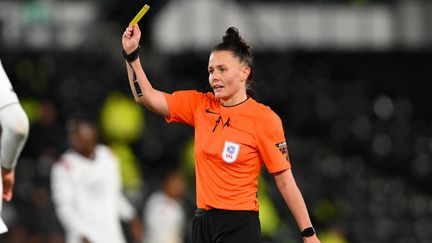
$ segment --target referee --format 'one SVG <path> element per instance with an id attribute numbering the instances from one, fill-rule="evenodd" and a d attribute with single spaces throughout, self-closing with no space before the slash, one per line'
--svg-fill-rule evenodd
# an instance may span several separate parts
<path id="1" fill-rule="evenodd" d="M 188 124 L 195 128 L 195 146 L 196 192 L 197 209 L 192 228 L 192 239 L 194 243 L 235 243 L 242 242 L 253 243 L 260 242 L 261 237 L 259 217 L 258 218 L 259 205 L 257 197 L 258 177 L 264 163 L 268 171 L 274 175 L 278 188 L 297 222 L 304 242 L 319 242 L 311 223 L 305 203 L 293 177 L 281 120 L 269 107 L 257 102 L 248 95 L 248 87 L 252 81 L 253 63 L 250 47 L 241 37 L 237 29 L 232 26 L 227 30 L 222 42 L 216 45 L 211 51 L 208 65 L 209 83 L 214 92 L 203 93 L 193 90 L 176 92 L 169 94 L 154 89 L 144 73 L 139 57 L 139 42 L 141 33 L 137 24 L 126 29 L 122 37 L 123 53 L 126 60 L 129 82 L 136 101 L 154 112 L 164 116 L 167 122 L 178 122 Z"/>

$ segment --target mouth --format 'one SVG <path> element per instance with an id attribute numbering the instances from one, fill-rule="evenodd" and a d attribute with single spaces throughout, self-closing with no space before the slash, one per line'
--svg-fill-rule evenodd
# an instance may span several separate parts
<path id="1" fill-rule="evenodd" d="M 219 85 L 215 85 L 212 87 L 214 91 L 217 91 L 223 88 L 225 86 Z"/>

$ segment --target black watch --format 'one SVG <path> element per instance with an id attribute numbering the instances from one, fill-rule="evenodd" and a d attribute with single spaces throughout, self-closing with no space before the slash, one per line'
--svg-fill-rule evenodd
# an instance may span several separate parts
<path id="1" fill-rule="evenodd" d="M 301 233 L 301 236 L 304 237 L 310 237 L 314 235 L 315 235 L 315 231 L 313 227 L 307 227 L 309 228 L 305 228 Z"/>

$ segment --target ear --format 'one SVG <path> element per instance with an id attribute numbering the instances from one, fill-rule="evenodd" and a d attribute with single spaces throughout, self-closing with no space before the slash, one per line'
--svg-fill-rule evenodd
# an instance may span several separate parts
<path id="1" fill-rule="evenodd" d="M 251 71 L 250 67 L 246 65 L 242 65 L 241 77 L 242 79 L 240 80 L 245 81 L 248 79 L 248 78 L 251 72 Z"/>

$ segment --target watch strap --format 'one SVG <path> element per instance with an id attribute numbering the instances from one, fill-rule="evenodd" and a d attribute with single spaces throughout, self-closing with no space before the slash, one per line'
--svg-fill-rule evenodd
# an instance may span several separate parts
<path id="1" fill-rule="evenodd" d="M 127 54 L 123 49 L 122 55 L 123 53 L 123 56 L 129 63 L 134 61 L 135 60 L 139 57 L 140 46 L 138 46 L 134 51 L 129 54 Z"/>
<path id="2" fill-rule="evenodd" d="M 309 227 L 305 228 L 301 233 L 301 236 L 304 237 L 310 237 L 314 235 L 315 235 L 315 231 L 313 227 Z"/>

